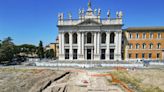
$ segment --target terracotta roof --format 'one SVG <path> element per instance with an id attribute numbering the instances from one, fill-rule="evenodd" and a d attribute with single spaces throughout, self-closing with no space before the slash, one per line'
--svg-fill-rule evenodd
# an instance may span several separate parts
<path id="1" fill-rule="evenodd" d="M 164 26 L 160 26 L 162 27 L 130 27 L 124 30 L 129 31 L 162 31 L 163 30 L 164 32 Z"/>

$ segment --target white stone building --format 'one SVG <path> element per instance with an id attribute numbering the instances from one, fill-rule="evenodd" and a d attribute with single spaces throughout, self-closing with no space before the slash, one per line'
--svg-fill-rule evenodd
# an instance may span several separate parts
<path id="1" fill-rule="evenodd" d="M 121 60 L 121 54 L 122 26 L 123 26 L 122 19 L 122 11 L 116 12 L 116 18 L 111 18 L 110 15 L 110 11 L 108 10 L 107 14 L 107 18 L 100 18 L 101 13 L 101 9 L 96 9 L 92 10 L 91 6 L 91 2 L 89 2 L 87 11 L 84 11 L 84 9 L 80 10 L 79 8 L 79 18 L 77 19 L 72 19 L 72 16 L 70 12 L 68 15 L 68 19 L 64 19 L 64 14 L 59 12 L 58 17 L 58 21 L 59 39 L 59 60 L 80 60 L 78 61 L 83 60 L 85 61 L 90 60 L 94 61 L 103 60 L 109 61 L 112 60 Z"/>

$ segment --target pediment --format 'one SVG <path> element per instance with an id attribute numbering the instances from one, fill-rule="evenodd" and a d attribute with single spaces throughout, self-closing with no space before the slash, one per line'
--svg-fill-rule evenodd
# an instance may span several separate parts
<path id="1" fill-rule="evenodd" d="M 100 26 L 102 24 L 98 22 L 91 19 L 88 19 L 76 25 L 81 26 Z"/>

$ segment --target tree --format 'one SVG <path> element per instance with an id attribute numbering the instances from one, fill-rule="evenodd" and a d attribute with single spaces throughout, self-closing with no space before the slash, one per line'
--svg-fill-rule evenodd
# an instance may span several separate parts
<path id="1" fill-rule="evenodd" d="M 38 51 L 37 52 L 38 56 L 40 59 L 44 58 L 44 50 L 42 41 L 40 41 L 39 44 Z"/>
<path id="2" fill-rule="evenodd" d="M 50 57 L 51 59 L 54 58 L 54 50 L 52 49 L 50 49 L 49 54 L 50 52 Z"/>
<path id="3" fill-rule="evenodd" d="M 1 44 L 2 44 L 0 39 L 0 46 L 1 48 Z"/>
<path id="4" fill-rule="evenodd" d="M 30 53 L 31 57 L 33 54 L 36 54 L 37 48 L 35 45 L 27 44 L 22 44 L 24 45 L 15 46 L 17 47 L 17 51 L 19 51 L 19 53 L 23 53 L 26 54 L 27 57 Z"/>
<path id="5" fill-rule="evenodd" d="M 14 43 L 12 41 L 11 37 L 8 37 L 4 39 L 1 44 L 0 49 L 0 61 L 6 61 L 10 62 L 13 58 L 15 54 L 14 51 Z"/>
<path id="6" fill-rule="evenodd" d="M 53 49 L 48 49 L 50 50 L 46 50 L 45 53 L 46 58 L 50 58 L 50 59 L 54 58 L 54 53 Z"/>

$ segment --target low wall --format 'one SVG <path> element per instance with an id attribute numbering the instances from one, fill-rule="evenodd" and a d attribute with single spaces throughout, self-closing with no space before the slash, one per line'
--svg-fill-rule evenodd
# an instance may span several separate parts
<path id="1" fill-rule="evenodd" d="M 43 62 L 35 62 L 35 65 L 38 66 L 54 67 L 58 67 L 56 66 L 61 67 L 79 67 L 83 68 L 96 67 L 126 67 L 130 68 L 133 67 L 137 67 L 142 68 L 143 66 L 143 64 L 105 64 L 101 63 L 99 64 L 95 64 L 89 63 L 91 64 L 85 64 L 71 63 L 57 63 Z"/>

